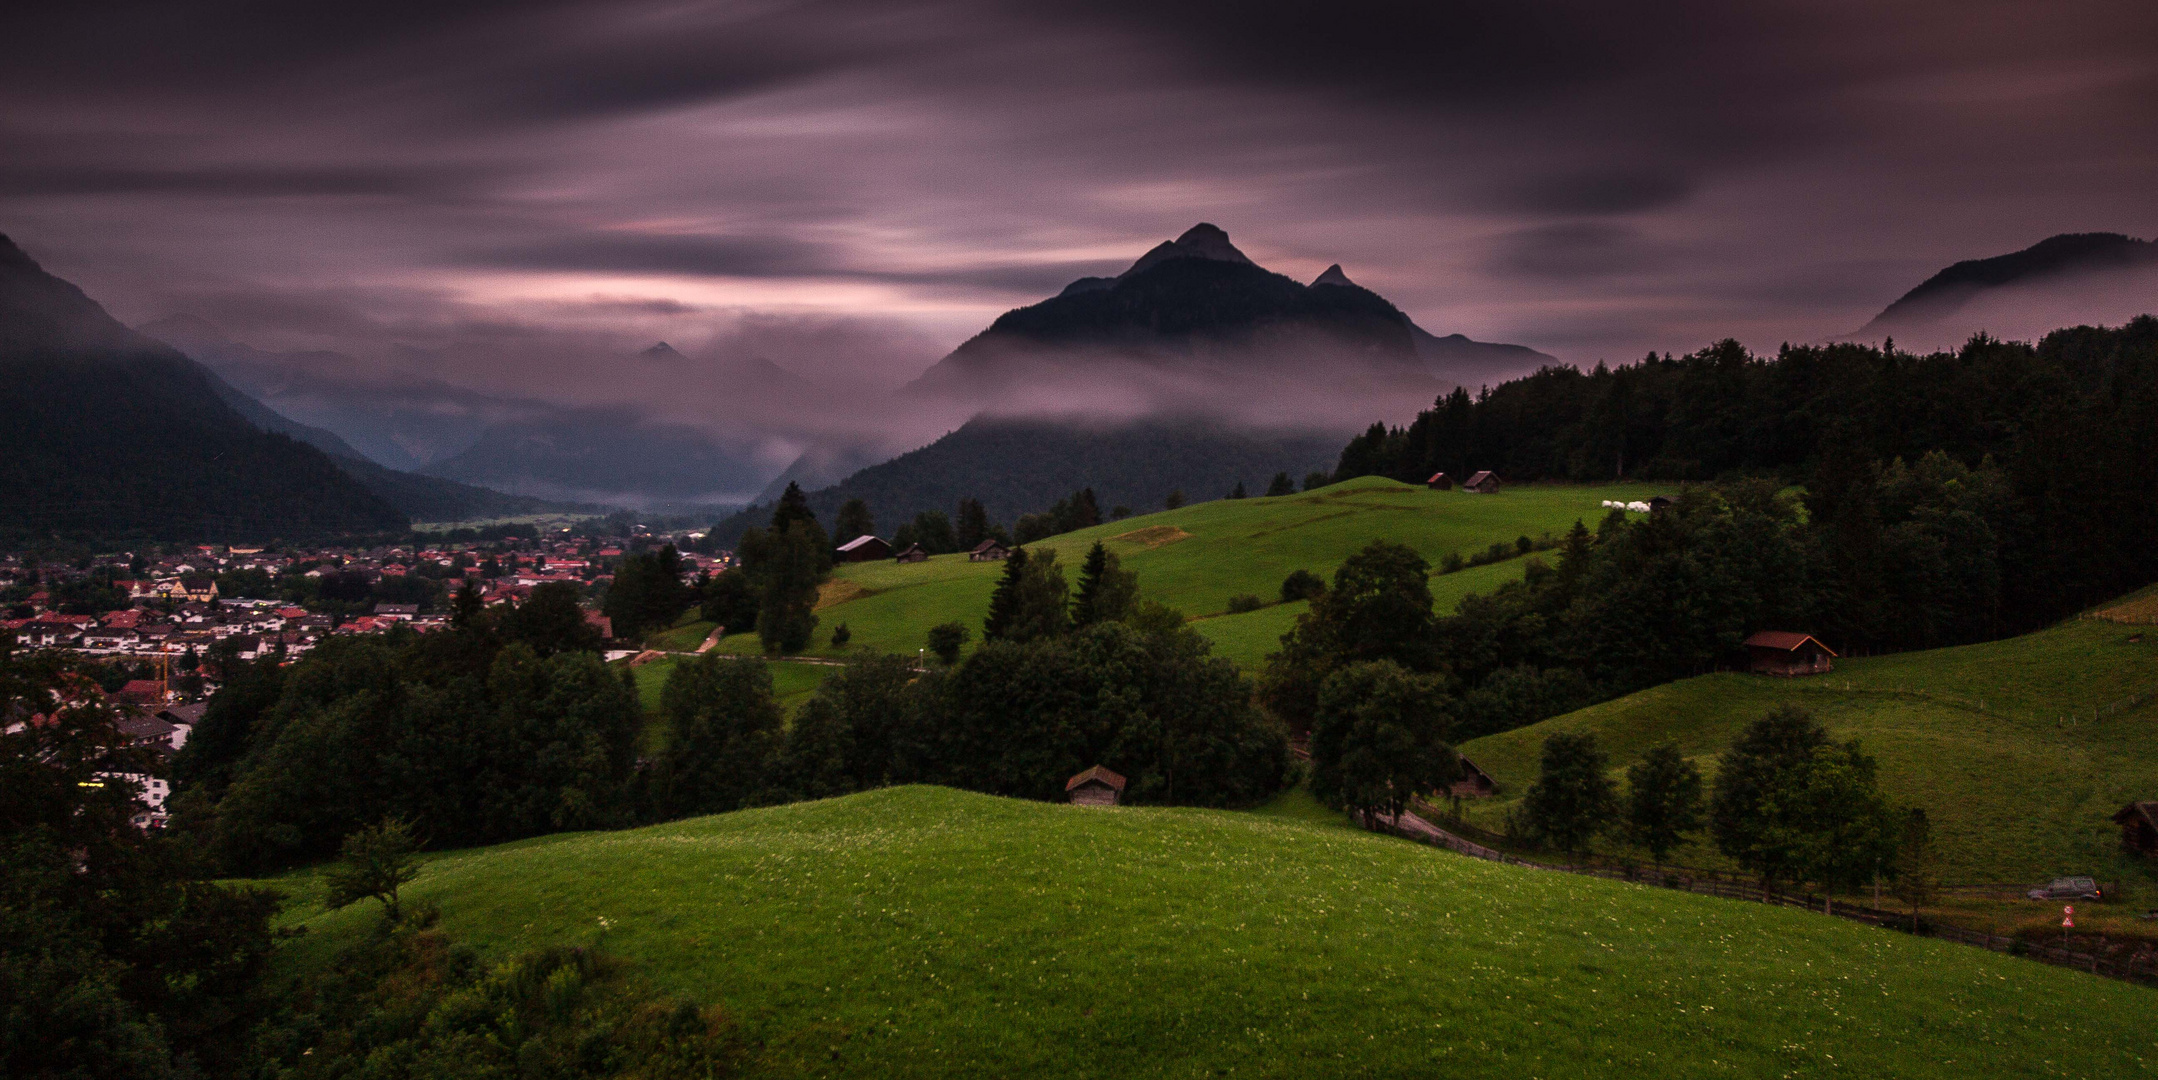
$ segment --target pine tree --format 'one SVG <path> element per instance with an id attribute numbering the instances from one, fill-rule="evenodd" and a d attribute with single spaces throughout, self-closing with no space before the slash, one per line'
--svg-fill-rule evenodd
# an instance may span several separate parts
<path id="1" fill-rule="evenodd" d="M 993 592 L 984 625 L 984 640 L 1002 640 L 1013 621 L 1028 558 L 1027 548 L 1013 549 L 1005 561 L 1002 575 Z"/>
<path id="2" fill-rule="evenodd" d="M 979 500 L 969 497 L 963 497 L 958 501 L 957 512 L 956 541 L 958 550 L 971 550 L 990 536 L 990 525 L 983 505 Z"/>
<path id="3" fill-rule="evenodd" d="M 451 625 L 458 629 L 468 629 L 472 627 L 484 609 L 484 602 L 474 581 L 470 578 L 465 578 L 452 600 Z"/>
<path id="4" fill-rule="evenodd" d="M 1276 473 L 1266 492 L 1267 497 L 1276 497 L 1289 495 L 1295 493 L 1295 485 L 1286 471 Z"/>
<path id="5" fill-rule="evenodd" d="M 1247 495 L 1243 482 L 1240 479 L 1226 498 L 1236 500 L 1246 499 Z"/>
<path id="6" fill-rule="evenodd" d="M 783 532 L 790 525 L 798 521 L 815 522 L 815 514 L 808 505 L 806 497 L 796 482 L 790 482 L 775 507 L 771 522 L 771 530 L 775 533 Z"/>
<path id="7" fill-rule="evenodd" d="M 868 504 L 862 498 L 849 498 L 841 507 L 836 520 L 833 538 L 841 544 L 864 535 L 876 535 L 875 523 Z"/>
<path id="8" fill-rule="evenodd" d="M 1072 617 L 1075 626 L 1084 627 L 1095 623 L 1121 621 L 1136 594 L 1136 573 L 1121 569 L 1117 557 L 1097 541 L 1090 550 L 1081 570 L 1077 591 L 1072 607 Z"/>

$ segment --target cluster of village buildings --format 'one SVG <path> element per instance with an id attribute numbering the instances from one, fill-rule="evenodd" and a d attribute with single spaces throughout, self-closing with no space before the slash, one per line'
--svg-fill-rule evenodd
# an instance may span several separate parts
<path id="1" fill-rule="evenodd" d="M 611 579 L 611 565 L 627 553 L 620 542 L 564 538 L 375 548 L 263 548 L 205 545 L 151 557 L 125 553 L 98 558 L 89 565 L 43 566 L 21 555 L 0 555 L 0 582 L 16 599 L 0 608 L 0 633 L 11 634 L 18 647 L 60 649 L 125 668 L 131 677 L 114 693 L 84 681 L 75 692 L 99 697 L 119 709 L 121 734 L 132 744 L 167 756 L 183 747 L 216 688 L 215 673 L 199 664 L 215 652 L 247 661 L 282 655 L 289 663 L 331 635 L 381 633 L 401 625 L 423 633 L 448 625 L 448 597 L 470 580 L 487 606 L 523 601 L 541 585 L 566 581 L 597 596 Z M 418 574 L 439 581 L 441 603 L 388 602 L 326 605 L 344 609 L 334 614 L 285 599 L 223 595 L 218 581 L 243 570 L 267 575 L 285 595 L 292 574 L 311 579 L 340 574 L 348 585 Z M 62 583 L 91 576 L 125 595 L 127 606 L 94 614 L 66 612 L 57 598 Z M 152 828 L 164 824 L 168 781 L 156 775 L 110 777 L 138 786 L 144 807 L 136 824 Z M 727 569 L 730 555 L 682 555 L 686 579 Z M 587 618 L 609 637 L 608 620 L 589 606 Z"/>

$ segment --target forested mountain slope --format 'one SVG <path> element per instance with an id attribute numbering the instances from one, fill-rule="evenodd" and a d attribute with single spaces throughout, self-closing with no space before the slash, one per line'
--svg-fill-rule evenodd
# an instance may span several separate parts
<path id="1" fill-rule="evenodd" d="M 125 328 L 76 287 L 48 274 L 11 242 L 0 236 L 0 417 L 0 534 L 16 542 L 55 537 L 85 540 L 263 540 L 402 528 L 407 517 L 336 466 L 322 451 L 285 435 L 261 431 L 220 399 L 206 371 L 173 349 Z"/>

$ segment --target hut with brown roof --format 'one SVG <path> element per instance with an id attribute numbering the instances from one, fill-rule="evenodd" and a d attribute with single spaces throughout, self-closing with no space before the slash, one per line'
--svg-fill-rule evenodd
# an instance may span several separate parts
<path id="1" fill-rule="evenodd" d="M 2121 829 L 2121 844 L 2125 851 L 2146 856 L 2158 856 L 2158 801 L 2131 802 L 2111 818 Z"/>
<path id="2" fill-rule="evenodd" d="M 1781 631 L 1760 631 L 1749 637 L 1744 643 L 1749 653 L 1749 670 L 1756 673 L 1789 677 L 1823 673 L 1832 670 L 1832 659 L 1838 655 L 1809 634 Z"/>
<path id="3" fill-rule="evenodd" d="M 1107 806 L 1116 806 L 1127 783 L 1126 778 L 1100 765 L 1096 765 L 1072 777 L 1066 784 L 1067 800 L 1074 805 Z"/>
<path id="4" fill-rule="evenodd" d="M 1431 490 L 1451 490 L 1454 486 L 1454 481 L 1448 473 L 1442 471 L 1434 474 L 1426 480 L 1426 487 Z"/>
<path id="5" fill-rule="evenodd" d="M 1461 775 L 1449 788 L 1448 795 L 1454 798 L 1479 798 L 1495 794 L 1496 784 L 1492 777 L 1466 757 L 1458 757 Z"/>
<path id="6" fill-rule="evenodd" d="M 1496 474 L 1488 470 L 1475 472 L 1463 485 L 1463 490 L 1470 493 L 1487 494 L 1497 493 L 1500 489 L 1500 482 Z"/>
<path id="7" fill-rule="evenodd" d="M 969 552 L 969 559 L 976 562 L 1004 560 L 1009 557 L 1010 551 L 1005 545 L 994 539 L 985 539 Z"/>
<path id="8" fill-rule="evenodd" d="M 880 538 L 866 534 L 857 537 L 838 547 L 835 554 L 835 560 L 839 562 L 859 562 L 878 561 L 890 557 L 892 552 L 889 544 Z"/>
<path id="9" fill-rule="evenodd" d="M 919 563 L 927 560 L 930 556 L 919 543 L 911 543 L 894 554 L 894 561 L 900 563 Z"/>

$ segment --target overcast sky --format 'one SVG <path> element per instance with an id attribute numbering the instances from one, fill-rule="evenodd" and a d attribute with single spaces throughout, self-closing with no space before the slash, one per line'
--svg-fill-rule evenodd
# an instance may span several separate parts
<path id="1" fill-rule="evenodd" d="M 314 347 L 441 366 L 444 377 L 499 389 L 553 377 L 620 346 L 664 338 L 687 350 L 754 351 L 815 377 L 855 371 L 896 383 L 1007 309 L 1128 261 L 1201 219 L 1221 225 L 1259 263 L 1308 281 L 1334 261 L 1435 332 L 1521 343 L 1582 363 L 1691 349 L 1728 335 L 1762 348 L 1850 331 L 1933 270 L 2072 230 L 2158 235 L 2158 5 L 2144 0 L 1277 3 L 1266 0 L 1044 2 L 431 3 L 184 3 L 12 5 L 0 51 L 0 229 L 132 323 L 185 310 L 267 348 Z"/>

